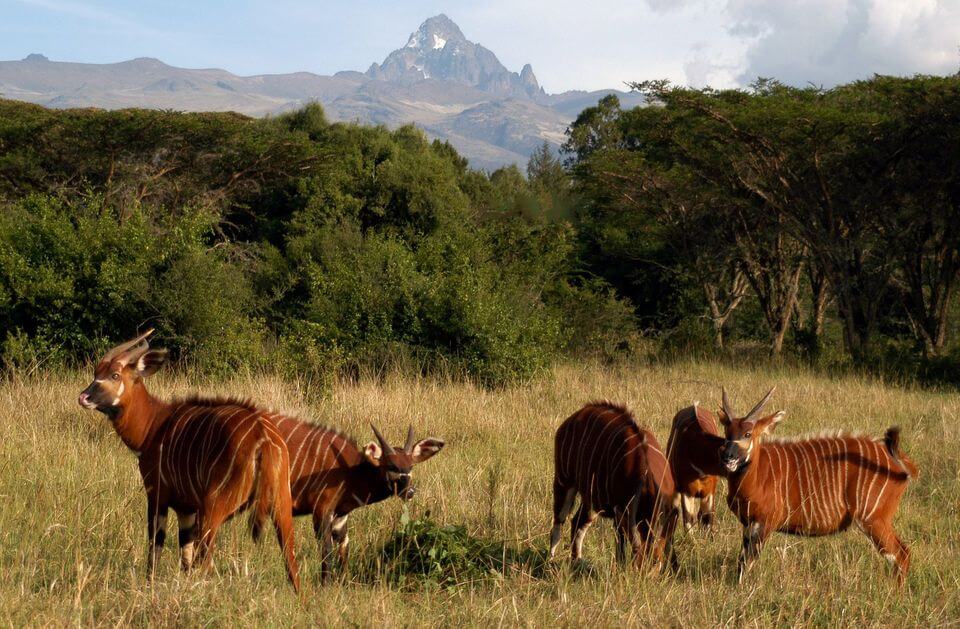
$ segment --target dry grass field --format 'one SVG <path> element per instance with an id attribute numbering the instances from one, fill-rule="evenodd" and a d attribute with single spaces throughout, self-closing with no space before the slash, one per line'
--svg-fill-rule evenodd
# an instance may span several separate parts
<path id="1" fill-rule="evenodd" d="M 747 408 L 773 384 L 779 387 L 770 407 L 788 411 L 776 434 L 786 436 L 839 427 L 878 435 L 893 423 L 903 427 L 903 448 L 922 469 L 906 495 L 894 523 L 914 555 L 907 586 L 898 590 L 882 558 L 858 530 L 819 540 L 775 534 L 742 585 L 733 584 L 741 530 L 725 505 L 726 485 L 721 484 L 717 528 L 713 536 L 677 534 L 680 574 L 652 575 L 615 567 L 612 527 L 602 520 L 588 534 L 583 551 L 593 570 L 572 571 L 565 559 L 543 570 L 511 569 L 443 587 L 392 586 L 371 567 L 377 549 L 398 529 L 405 506 L 395 499 L 358 511 L 350 520 L 351 570 L 326 587 L 318 584 L 317 549 L 307 517 L 297 521 L 297 548 L 305 590 L 298 599 L 287 584 L 273 537 L 256 547 L 249 538 L 245 517 L 222 528 L 213 574 L 182 576 L 177 569 L 175 518 L 171 518 L 167 547 L 154 582 L 144 580 L 146 552 L 145 503 L 134 455 L 124 448 L 104 417 L 78 407 L 75 396 L 89 381 L 89 373 L 49 375 L 30 382 L 0 382 L 0 617 L 5 625 L 362 625 L 617 625 L 647 623 L 692 626 L 842 625 L 847 626 L 960 625 L 960 395 L 926 390 L 908 390 L 854 377 L 833 378 L 789 369 L 736 369 L 713 364 L 690 363 L 664 366 L 562 365 L 527 385 L 498 390 L 398 376 L 336 384 L 331 396 L 318 400 L 273 377 L 243 376 L 229 381 L 195 382 L 182 375 L 159 375 L 148 384 L 154 394 L 171 397 L 193 390 L 248 395 L 260 403 L 343 428 L 365 443 L 372 438 L 366 423 L 375 419 L 387 436 L 401 443 L 409 421 L 420 434 L 445 438 L 447 449 L 415 471 L 418 496 L 408 505 L 409 517 L 429 516 L 441 524 L 463 524 L 471 535 L 508 542 L 511 547 L 545 549 L 550 526 L 553 433 L 559 422 L 586 401 L 600 397 L 625 402 L 665 445 L 673 412 L 697 399 L 715 409 L 724 384 L 739 408 Z"/>

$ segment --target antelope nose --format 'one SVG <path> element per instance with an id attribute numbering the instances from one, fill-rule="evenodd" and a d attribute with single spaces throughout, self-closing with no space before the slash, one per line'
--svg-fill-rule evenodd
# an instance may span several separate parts
<path id="1" fill-rule="evenodd" d="M 730 460 L 736 458 L 736 446 L 731 442 L 727 440 L 721 448 L 719 453 L 722 460 Z"/>
<path id="2" fill-rule="evenodd" d="M 86 407 L 89 403 L 89 395 L 86 391 L 79 394 L 78 403 L 82 406 Z"/>

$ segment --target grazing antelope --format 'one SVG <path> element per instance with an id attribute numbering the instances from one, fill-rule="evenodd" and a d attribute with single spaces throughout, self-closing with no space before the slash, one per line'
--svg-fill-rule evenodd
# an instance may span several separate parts
<path id="1" fill-rule="evenodd" d="M 765 540 L 774 531 L 810 536 L 830 535 L 845 530 L 853 523 L 865 533 L 895 569 L 899 583 L 903 583 L 909 567 L 909 551 L 893 529 L 892 520 L 910 479 L 917 476 L 919 470 L 899 449 L 899 428 L 890 428 L 882 439 L 843 434 L 777 441 L 762 441 L 761 437 L 783 419 L 783 411 L 761 417 L 761 412 L 773 393 L 773 389 L 744 417 L 737 419 L 724 389 L 721 419 L 726 431 L 726 440 L 721 450 L 721 459 L 729 471 L 728 505 L 744 526 L 743 546 L 738 565 L 738 579 L 742 580 L 745 571 L 758 556 Z"/>
<path id="2" fill-rule="evenodd" d="M 196 562 L 205 569 L 210 566 L 215 537 L 221 523 L 250 506 L 255 530 L 259 530 L 268 517 L 272 519 L 292 585 L 299 592 L 298 570 L 293 552 L 294 545 L 287 446 L 280 435 L 261 409 L 245 401 L 193 397 L 168 403 L 149 395 L 143 379 L 157 371 L 166 359 L 166 350 L 149 348 L 147 340 L 153 329 L 108 351 L 95 368 L 95 380 L 79 395 L 80 406 L 105 413 L 123 442 L 136 454 L 147 497 L 148 551 L 147 571 L 150 576 L 165 542 L 167 513 L 171 507 L 178 516 L 182 569 L 189 570 L 194 562 L 194 546 L 196 542 Z"/>
<path id="3" fill-rule="evenodd" d="M 415 441 L 413 426 L 409 428 L 403 448 L 395 448 L 386 441 L 376 427 L 370 425 L 377 440 L 360 447 L 351 439 L 332 429 L 279 415 L 272 415 L 274 422 L 287 444 L 291 459 L 290 468 L 294 515 L 312 515 L 314 529 L 321 547 L 321 575 L 324 580 L 329 574 L 328 561 L 336 544 L 341 567 L 346 565 L 349 539 L 346 528 L 348 515 L 356 508 L 375 503 L 395 495 L 404 500 L 411 499 L 416 491 L 412 483 L 412 466 L 432 457 L 444 447 L 444 441 L 432 438 Z"/>
<path id="4" fill-rule="evenodd" d="M 719 451 L 725 440 L 719 436 L 715 415 L 695 403 L 693 406 L 682 409 L 674 417 L 667 447 L 667 454 L 677 490 L 677 499 L 685 528 L 689 530 L 697 523 L 706 528 L 712 527 L 715 516 L 715 494 L 719 476 L 727 476 L 727 471 L 720 461 Z"/>
<path id="5" fill-rule="evenodd" d="M 561 528 L 572 509 L 576 495 L 580 495 L 580 505 L 571 525 L 571 554 L 574 561 L 580 559 L 584 534 L 599 515 L 613 519 L 617 537 L 617 560 L 622 563 L 626 561 L 626 543 L 631 543 L 635 565 L 642 565 L 648 556 L 653 556 L 659 566 L 668 553 L 677 515 L 673 508 L 674 482 L 669 465 L 654 435 L 638 426 L 631 414 L 624 407 L 605 402 L 587 404 L 564 421 L 557 430 L 555 438 L 555 472 L 553 486 L 553 505 L 554 515 L 549 554 L 552 559 L 560 542 Z"/>

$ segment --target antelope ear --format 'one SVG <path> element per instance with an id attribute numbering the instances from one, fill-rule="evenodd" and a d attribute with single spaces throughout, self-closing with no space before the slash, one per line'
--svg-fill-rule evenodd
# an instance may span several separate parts
<path id="1" fill-rule="evenodd" d="M 382 454 L 382 449 L 376 442 L 370 442 L 363 448 L 363 454 L 367 461 L 376 467 L 379 467 Z"/>
<path id="2" fill-rule="evenodd" d="M 146 352 L 139 358 L 136 364 L 136 373 L 141 378 L 149 376 L 156 372 L 166 361 L 168 352 L 166 349 L 154 349 Z"/>
<path id="3" fill-rule="evenodd" d="M 779 411 L 774 414 L 763 417 L 757 421 L 754 430 L 761 433 L 773 430 L 778 423 L 785 417 L 785 411 Z"/>
<path id="4" fill-rule="evenodd" d="M 415 444 L 411 452 L 414 463 L 420 463 L 430 458 L 436 454 L 444 447 L 445 443 L 442 439 L 428 438 L 420 441 Z"/>

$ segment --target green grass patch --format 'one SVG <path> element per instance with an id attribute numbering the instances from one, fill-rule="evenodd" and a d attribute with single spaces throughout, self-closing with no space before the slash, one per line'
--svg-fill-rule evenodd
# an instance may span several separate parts
<path id="1" fill-rule="evenodd" d="M 549 570 L 546 550 L 532 547 L 518 548 L 499 540 L 471 535 L 463 525 L 441 525 L 431 518 L 429 512 L 425 516 L 412 520 L 405 512 L 401 517 L 401 528 L 384 543 L 368 562 L 366 573 L 376 574 L 392 586 L 404 588 L 455 588 L 488 580 L 499 580 L 506 576 L 525 574 L 538 579 L 543 578 Z"/>

